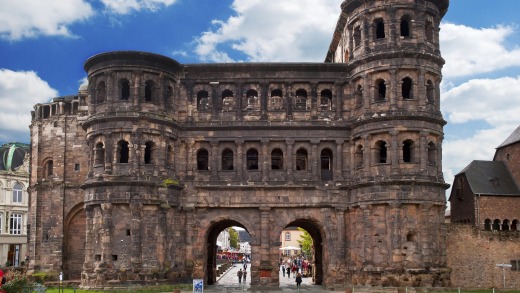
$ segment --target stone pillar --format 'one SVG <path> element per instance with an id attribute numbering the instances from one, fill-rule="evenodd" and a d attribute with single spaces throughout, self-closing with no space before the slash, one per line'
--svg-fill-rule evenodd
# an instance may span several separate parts
<path id="1" fill-rule="evenodd" d="M 219 160 L 218 143 L 217 141 L 211 141 L 211 152 L 209 156 L 210 158 L 211 178 L 213 180 L 218 180 L 218 164 Z"/>
<path id="2" fill-rule="evenodd" d="M 94 258 L 94 254 L 98 247 L 94 247 L 94 225 L 93 221 L 94 215 L 94 208 L 90 205 L 85 206 L 86 220 L 86 224 L 85 231 L 86 229 L 85 242 L 85 258 L 84 263 L 83 270 L 82 274 L 87 273 L 92 273 L 93 267 Z"/>
<path id="3" fill-rule="evenodd" d="M 318 152 L 318 148 L 319 140 L 311 140 L 311 166 L 312 176 L 313 180 L 317 181 L 321 180 L 318 172 L 319 171 L 318 160 L 319 155 Z"/>
<path id="4" fill-rule="evenodd" d="M 434 227 L 435 223 L 432 223 L 430 217 L 430 212 L 432 209 L 432 204 L 420 204 L 419 207 L 419 221 L 421 229 L 418 236 L 418 252 L 421 257 L 421 266 L 432 263 L 432 245 L 434 241 L 430 233 L 434 231 Z"/>
<path id="5" fill-rule="evenodd" d="M 103 230 L 101 242 L 101 248 L 102 260 L 105 264 L 110 259 L 111 251 L 111 235 L 110 231 L 112 226 L 111 215 L 112 209 L 113 207 L 111 203 L 101 203 L 102 219 L 102 228 Z"/>
<path id="6" fill-rule="evenodd" d="M 194 169 L 194 165 L 196 166 L 196 163 L 194 164 L 194 161 L 196 161 L 196 155 L 194 154 L 195 150 L 195 143 L 194 139 L 190 138 L 187 142 L 186 144 L 187 150 L 186 159 L 187 175 L 189 176 L 193 176 Z"/>
<path id="7" fill-rule="evenodd" d="M 292 120 L 293 116 L 293 110 L 292 91 L 292 83 L 287 83 L 286 86 L 285 97 L 284 101 L 287 111 L 287 120 Z"/>
<path id="8" fill-rule="evenodd" d="M 242 98 L 243 84 L 241 83 L 236 83 L 235 86 L 237 90 L 235 97 L 236 97 L 237 105 L 236 103 L 237 109 L 237 116 L 238 120 L 242 120 L 243 118 L 243 96 Z"/>
<path id="9" fill-rule="evenodd" d="M 345 231 L 346 227 L 345 222 L 345 210 L 341 208 L 336 208 L 337 226 L 337 248 L 336 255 L 338 260 L 342 263 L 346 263 L 346 244 Z"/>
<path id="10" fill-rule="evenodd" d="M 343 82 L 335 82 L 335 85 L 336 97 L 333 101 L 335 105 L 335 115 L 334 119 L 336 120 L 342 118 L 342 116 L 343 106 L 342 108 L 344 98 L 343 93 L 344 95 L 343 88 Z M 351 52 L 351 48 L 349 48 L 349 52 Z"/>
<path id="11" fill-rule="evenodd" d="M 261 111 L 261 115 L 260 120 L 268 120 L 268 114 L 267 116 L 268 106 L 268 88 L 269 84 L 265 82 L 262 82 L 260 85 L 260 95 Z"/>
<path id="12" fill-rule="evenodd" d="M 313 83 L 310 84 L 311 96 L 310 103 L 311 101 L 311 110 L 310 115 L 311 113 L 311 119 L 316 120 L 318 119 L 317 112 L 318 105 L 318 101 L 317 84 L 313 82 Z"/>
<path id="13" fill-rule="evenodd" d="M 425 108 L 428 103 L 427 95 L 426 93 L 425 74 L 425 70 L 420 68 L 419 73 L 418 80 L 417 84 L 414 84 L 414 86 L 413 90 L 414 94 L 413 97 L 417 100 L 418 100 L 419 105 L 422 109 L 424 106 Z"/>
<path id="14" fill-rule="evenodd" d="M 133 81 L 134 82 L 130 81 L 131 85 L 133 85 L 133 90 L 131 91 L 130 100 L 137 109 L 141 109 L 140 108 L 141 99 L 140 101 L 141 93 L 140 88 L 144 89 L 144 85 L 141 84 L 141 78 L 142 72 L 137 72 L 139 73 L 136 73 L 134 78 Z"/>
<path id="15" fill-rule="evenodd" d="M 376 90 L 372 80 L 369 80 L 370 76 L 369 74 L 363 74 L 363 79 L 365 86 L 364 90 L 362 91 L 363 99 L 363 104 L 364 112 L 365 114 L 369 112 L 370 110 L 370 105 L 372 100 L 375 95 L 375 90 Z"/>
<path id="16" fill-rule="evenodd" d="M 343 173 L 342 175 L 343 167 L 343 145 L 344 141 L 342 140 L 336 140 L 336 152 L 335 157 L 336 155 L 335 164 L 334 180 L 336 180 L 334 181 L 343 180 Z"/>
<path id="17" fill-rule="evenodd" d="M 293 150 L 294 140 L 292 139 L 288 139 L 285 141 L 287 150 L 286 155 L 284 158 L 284 165 L 286 166 L 287 180 L 290 183 L 292 183 L 294 179 L 294 175 L 293 172 L 294 168 L 293 165 L 295 158 Z"/>
<path id="18" fill-rule="evenodd" d="M 347 62 L 354 59 L 355 56 L 354 55 L 354 34 L 353 26 L 352 25 L 348 25 L 347 30 L 348 28 L 348 33 L 349 37 L 348 40 L 348 44 L 349 60 L 345 61 Z"/>
<path id="19" fill-rule="evenodd" d="M 444 137 L 445 136 L 439 136 L 436 148 L 437 146 L 436 162 L 437 170 L 437 174 L 438 176 L 442 176 L 443 175 L 442 166 L 442 144 Z"/>
<path id="20" fill-rule="evenodd" d="M 141 216 L 143 208 L 143 204 L 139 202 L 134 202 L 129 205 L 130 210 L 131 214 L 131 221 L 130 225 L 131 233 L 131 264 L 133 271 L 137 274 L 141 272 L 142 264 L 142 235 L 143 231 L 141 226 L 142 220 Z"/>
<path id="21" fill-rule="evenodd" d="M 399 155 L 398 151 L 399 147 L 398 138 L 398 131 L 390 131 L 391 139 L 391 147 L 390 151 L 391 159 L 391 173 L 396 175 L 399 171 Z"/>
<path id="22" fill-rule="evenodd" d="M 185 268 L 187 269 L 188 273 L 192 273 L 194 270 L 194 266 L 195 264 L 193 256 L 193 244 L 195 232 L 195 209 L 193 205 L 189 204 L 189 205 L 182 207 L 186 215 L 186 227 L 185 250 L 185 254 L 184 258 L 185 262 Z"/>
<path id="23" fill-rule="evenodd" d="M 398 109 L 399 88 L 399 86 L 398 88 L 399 83 L 397 79 L 397 70 L 395 69 L 391 69 L 390 71 L 389 69 L 390 75 L 390 100 L 390 109 L 394 111 Z"/>
<path id="24" fill-rule="evenodd" d="M 363 157 L 363 170 L 366 171 L 370 168 L 372 159 L 371 152 L 370 153 L 371 147 L 371 136 L 369 135 L 364 135 L 362 136 L 364 148 Z"/>
<path id="25" fill-rule="evenodd" d="M 426 170 L 428 159 L 428 155 L 427 138 L 429 133 L 426 131 L 421 131 L 420 133 L 420 137 L 419 156 L 420 170 Z"/>
<path id="26" fill-rule="evenodd" d="M 243 180 L 244 172 L 243 173 L 244 167 L 244 157 L 243 150 L 244 140 L 236 140 L 235 143 L 237 147 L 236 158 L 236 179 L 237 181 L 241 181 Z"/>
<path id="27" fill-rule="evenodd" d="M 269 158 L 270 157 L 268 152 L 269 148 L 269 140 L 267 139 L 262 139 L 262 156 L 261 158 L 262 162 L 261 167 L 262 165 L 262 180 L 263 182 L 267 182 L 269 177 L 268 178 L 269 167 L 270 165 L 268 160 Z"/>
<path id="28" fill-rule="evenodd" d="M 391 262 L 397 265 L 403 265 L 403 257 L 401 253 L 401 221 L 400 216 L 401 208 L 401 204 L 394 202 L 389 205 L 388 213 L 387 218 L 389 221 L 388 225 L 390 241 L 388 241 L 388 252 L 391 252 L 390 257 Z"/>

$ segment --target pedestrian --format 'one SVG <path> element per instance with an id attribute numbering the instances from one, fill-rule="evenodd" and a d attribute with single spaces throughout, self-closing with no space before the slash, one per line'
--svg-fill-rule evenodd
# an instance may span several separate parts
<path id="1" fill-rule="evenodd" d="M 245 269 L 243 272 L 243 281 L 246 282 L 247 271 Z"/>
<path id="2" fill-rule="evenodd" d="M 285 276 L 285 266 L 282 262 L 281 268 L 283 275 L 284 278 Z"/>
<path id="3" fill-rule="evenodd" d="M 291 268 L 289 264 L 286 269 L 287 277 L 290 278 Z"/>
<path id="4" fill-rule="evenodd" d="M 295 280 L 297 285 L 297 288 L 300 288 L 302 281 L 302 277 L 301 273 L 298 273 Z"/>
<path id="5" fill-rule="evenodd" d="M 243 274 L 243 272 L 241 268 L 237 273 L 239 283 L 241 283 Z"/>

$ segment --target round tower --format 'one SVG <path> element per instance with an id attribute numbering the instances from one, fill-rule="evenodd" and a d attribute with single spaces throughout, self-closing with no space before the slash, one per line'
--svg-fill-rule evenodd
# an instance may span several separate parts
<path id="1" fill-rule="evenodd" d="M 402 285 L 420 286 L 422 281 L 445 286 L 449 281 L 446 271 L 444 214 L 445 208 L 445 191 L 448 187 L 443 178 L 441 161 L 444 120 L 440 112 L 439 85 L 441 81 L 441 70 L 444 63 L 439 50 L 439 25 L 449 5 L 449 0 L 405 0 L 367 1 L 347 0 L 342 3 L 342 14 L 326 61 L 349 64 L 349 85 L 352 128 L 351 137 L 351 151 L 354 168 L 350 192 L 350 218 L 352 223 L 350 256 L 348 260 L 353 284 L 364 284 L 368 281 L 376 285 Z"/>

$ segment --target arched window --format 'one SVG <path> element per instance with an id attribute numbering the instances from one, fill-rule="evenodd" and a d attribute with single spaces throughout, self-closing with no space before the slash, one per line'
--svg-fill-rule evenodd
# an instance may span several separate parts
<path id="1" fill-rule="evenodd" d="M 493 222 L 493 227 L 491 228 L 495 231 L 499 231 L 500 230 L 501 222 L 499 219 L 495 219 Z"/>
<path id="2" fill-rule="evenodd" d="M 333 155 L 331 150 L 327 148 L 322 150 L 320 156 L 321 176 L 321 180 L 324 181 L 328 181 L 332 180 L 333 160 Z"/>
<path id="3" fill-rule="evenodd" d="M 375 32 L 374 34 L 376 39 L 384 39 L 385 37 L 385 29 L 384 20 L 381 18 L 377 19 L 376 19 L 374 23 Z"/>
<path id="4" fill-rule="evenodd" d="M 249 89 L 246 93 L 246 110 L 254 110 L 258 108 L 258 102 L 259 104 L 258 97 L 258 93 L 257 91 L 253 89 Z"/>
<path id="5" fill-rule="evenodd" d="M 203 90 L 202 90 L 197 93 L 197 110 L 203 112 L 208 111 L 210 108 L 209 99 L 209 95 L 207 91 Z"/>
<path id="6" fill-rule="evenodd" d="M 428 80 L 427 82 L 427 86 L 426 90 L 427 94 L 427 102 L 432 103 L 432 105 L 435 101 L 435 89 L 433 84 L 431 80 Z"/>
<path id="7" fill-rule="evenodd" d="M 403 158 L 403 162 L 410 163 L 414 161 L 413 151 L 414 147 L 414 142 L 411 140 L 405 140 L 403 143 L 402 152 Z"/>
<path id="8" fill-rule="evenodd" d="M 200 149 L 197 153 L 197 170 L 205 171 L 209 170 L 209 155 L 207 150 L 205 149 Z"/>
<path id="9" fill-rule="evenodd" d="M 355 97 L 356 107 L 361 107 L 363 104 L 363 87 L 360 85 L 358 85 L 356 90 L 355 93 Z"/>
<path id="10" fill-rule="evenodd" d="M 279 170 L 283 169 L 283 154 L 282 150 L 278 149 L 274 149 L 271 153 L 271 169 L 274 170 Z"/>
<path id="11" fill-rule="evenodd" d="M 428 164 L 432 165 L 436 165 L 437 157 L 437 150 L 435 145 L 433 142 L 429 142 L 428 145 Z"/>
<path id="12" fill-rule="evenodd" d="M 154 82 L 151 80 L 147 80 L 145 83 L 145 99 L 143 99 L 147 102 L 151 102 L 153 99 L 154 86 Z"/>
<path id="13" fill-rule="evenodd" d="M 154 149 L 155 147 L 153 142 L 149 141 L 145 143 L 144 158 L 144 164 L 152 164 L 153 162 Z"/>
<path id="14" fill-rule="evenodd" d="M 100 165 L 105 163 L 105 150 L 104 145 L 102 142 L 98 142 L 95 147 L 95 156 L 94 165 Z"/>
<path id="15" fill-rule="evenodd" d="M 491 221 L 490 219 L 486 219 L 484 222 L 484 230 L 489 231 L 491 231 Z"/>
<path id="16" fill-rule="evenodd" d="M 514 231 L 518 231 L 518 220 L 516 219 L 514 219 L 511 224 L 511 230 Z"/>
<path id="17" fill-rule="evenodd" d="M 258 151 L 255 149 L 249 149 L 246 154 L 246 166 L 247 170 L 257 170 L 259 169 L 258 164 Z"/>
<path id="18" fill-rule="evenodd" d="M 233 110 L 234 106 L 233 92 L 230 90 L 227 89 L 222 92 L 222 109 L 228 111 L 229 111 Z"/>
<path id="19" fill-rule="evenodd" d="M 387 146 L 385 141 L 377 141 L 375 147 L 375 152 L 376 156 L 375 161 L 376 163 L 383 164 L 387 163 Z"/>
<path id="20" fill-rule="evenodd" d="M 45 167 L 46 173 L 46 177 L 49 178 L 53 177 L 54 176 L 53 167 L 53 160 L 48 160 L 46 163 L 46 169 Z"/>
<path id="21" fill-rule="evenodd" d="M 19 183 L 15 183 L 12 190 L 13 193 L 11 194 L 13 195 L 12 200 L 13 203 L 22 203 L 23 199 L 23 186 Z"/>
<path id="22" fill-rule="evenodd" d="M 234 170 L 234 164 L 233 159 L 234 161 L 233 152 L 233 151 L 229 149 L 225 149 L 222 153 L 222 170 Z"/>
<path id="23" fill-rule="evenodd" d="M 361 28 L 360 26 L 356 26 L 354 30 L 354 46 L 357 47 L 361 46 Z"/>
<path id="24" fill-rule="evenodd" d="M 123 79 L 120 81 L 121 95 L 121 100 L 129 100 L 130 94 L 130 84 L 128 80 L 127 79 Z"/>
<path id="25" fill-rule="evenodd" d="M 96 90 L 96 103 L 102 103 L 106 101 L 106 85 L 104 81 L 100 81 L 102 82 L 99 82 Z"/>
<path id="26" fill-rule="evenodd" d="M 427 41 L 432 43 L 433 41 L 433 25 L 431 21 L 426 21 L 425 28 L 425 33 L 426 39 Z"/>
<path id="27" fill-rule="evenodd" d="M 386 99 L 386 84 L 384 80 L 380 79 L 377 79 L 375 85 L 376 85 L 375 90 L 375 100 L 376 102 L 383 101 Z"/>
<path id="28" fill-rule="evenodd" d="M 129 161 L 129 143 L 126 141 L 122 140 L 118 142 L 117 147 L 117 159 L 118 163 L 128 163 Z"/>
<path id="29" fill-rule="evenodd" d="M 331 90 L 327 89 L 325 89 L 321 91 L 320 96 L 321 97 L 320 102 L 320 106 L 321 110 L 328 111 L 332 110 L 332 94 Z"/>
<path id="30" fill-rule="evenodd" d="M 402 95 L 403 99 L 413 99 L 413 86 L 412 79 L 408 77 L 404 77 L 406 78 L 402 79 Z"/>
<path id="31" fill-rule="evenodd" d="M 283 110 L 283 94 L 281 90 L 279 89 L 275 89 L 271 91 L 270 105 L 270 109 L 273 110 Z"/>
<path id="32" fill-rule="evenodd" d="M 295 110 L 302 111 L 307 110 L 307 91 L 303 89 L 299 89 L 296 91 L 295 104 Z"/>
<path id="33" fill-rule="evenodd" d="M 355 156 L 355 164 L 356 168 L 362 168 L 363 166 L 363 154 L 364 152 L 363 147 L 362 145 L 358 145 L 356 149 Z"/>
<path id="34" fill-rule="evenodd" d="M 301 148 L 297 150 L 296 155 L 296 162 L 295 167 L 296 165 L 296 170 L 300 171 L 307 170 L 307 159 L 308 155 L 307 150 Z"/>
<path id="35" fill-rule="evenodd" d="M 403 37 L 410 37 L 410 24 L 409 17 L 406 16 L 401 19 L 400 28 L 400 36 Z"/>
<path id="36" fill-rule="evenodd" d="M 168 165 L 172 165 L 174 161 L 174 153 L 172 145 L 168 145 L 167 150 L 166 156 Z"/>
<path id="37" fill-rule="evenodd" d="M 501 230 L 505 231 L 509 231 L 510 228 L 509 221 L 510 220 L 507 219 L 503 220 Z"/>

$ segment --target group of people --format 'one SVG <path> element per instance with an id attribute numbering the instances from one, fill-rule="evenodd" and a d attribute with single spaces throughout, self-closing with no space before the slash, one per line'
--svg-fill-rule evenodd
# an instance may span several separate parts
<path id="1" fill-rule="evenodd" d="M 281 264 L 280 265 L 280 269 L 282 272 L 284 278 L 286 274 L 289 279 L 292 273 L 298 288 L 301 286 L 302 280 L 302 274 L 311 274 L 312 270 L 312 264 L 306 260 L 302 258 L 291 259 L 286 261 L 280 260 Z"/>
<path id="2" fill-rule="evenodd" d="M 239 283 L 241 283 L 243 279 L 244 283 L 246 281 L 247 273 L 247 263 L 245 260 L 243 264 L 243 270 L 241 267 L 237 273 Z"/>

